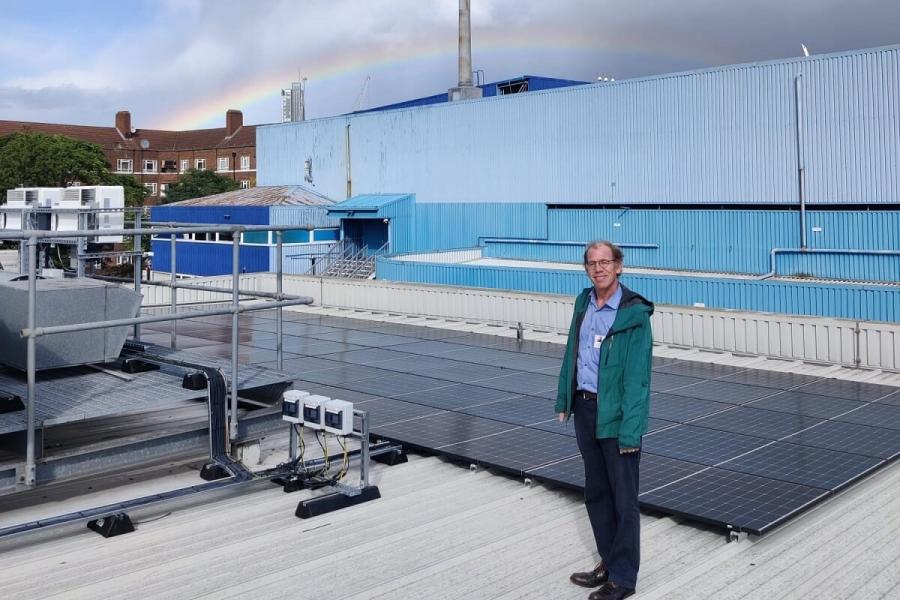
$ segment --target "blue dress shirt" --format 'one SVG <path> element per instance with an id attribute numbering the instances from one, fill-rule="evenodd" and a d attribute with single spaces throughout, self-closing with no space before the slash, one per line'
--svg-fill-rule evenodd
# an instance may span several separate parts
<path id="1" fill-rule="evenodd" d="M 597 393 L 599 380 L 598 370 L 601 352 L 601 348 L 595 348 L 595 340 L 599 335 L 601 340 L 606 336 L 615 319 L 622 295 L 622 289 L 620 285 L 614 293 L 603 306 L 598 308 L 596 294 L 592 289 L 590 296 L 590 301 L 580 328 L 576 373 L 577 389 Z"/>

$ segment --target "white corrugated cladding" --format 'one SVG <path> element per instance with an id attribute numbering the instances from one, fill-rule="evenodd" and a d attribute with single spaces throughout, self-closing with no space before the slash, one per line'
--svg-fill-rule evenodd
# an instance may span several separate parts
<path id="1" fill-rule="evenodd" d="M 804 167 L 807 198 L 810 203 L 900 203 L 900 46 L 884 48 L 734 66 L 640 79 L 333 118 L 260 127 L 256 136 L 260 185 L 303 183 L 305 160 L 310 160 L 314 188 L 329 197 L 344 198 L 347 192 L 346 129 L 349 125 L 352 193 L 415 192 L 418 202 L 453 202 L 464 201 L 580 203 L 790 203 L 799 200 L 799 163 Z"/>

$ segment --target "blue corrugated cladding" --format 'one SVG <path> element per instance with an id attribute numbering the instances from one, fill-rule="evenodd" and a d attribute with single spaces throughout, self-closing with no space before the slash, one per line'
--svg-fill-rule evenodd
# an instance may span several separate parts
<path id="1" fill-rule="evenodd" d="M 194 242 L 178 241 L 176 252 L 176 272 L 201 276 L 232 274 L 232 243 Z M 241 272 L 269 272 L 269 249 L 264 246 L 241 245 L 239 258 Z M 171 251 L 168 239 L 152 242 L 153 255 L 153 268 L 159 271 L 170 272 Z"/>
<path id="2" fill-rule="evenodd" d="M 270 208 L 270 223 L 274 225 L 309 225 L 317 228 L 336 227 L 340 227 L 340 221 L 338 218 L 330 217 L 327 213 L 328 206 L 275 206 Z"/>
<path id="3" fill-rule="evenodd" d="M 622 278 L 625 284 L 660 304 L 687 305 L 702 303 L 711 308 L 733 309 L 890 322 L 900 321 L 900 288 L 890 286 L 813 284 L 748 280 L 653 276 L 628 274 Z M 377 275 L 378 279 L 456 286 L 500 289 L 555 294 L 574 295 L 589 283 L 582 272 L 447 264 L 420 263 L 383 258 L 377 260 Z"/>
<path id="4" fill-rule="evenodd" d="M 261 206 L 163 206 L 151 207 L 151 217 L 153 221 L 162 222 L 196 223 L 211 224 L 249 224 L 260 225 L 269 223 L 269 207 Z"/>
<path id="5" fill-rule="evenodd" d="M 260 185 L 302 184 L 304 160 L 311 159 L 314 188 L 330 197 L 341 198 L 346 192 L 345 128 L 349 126 L 352 188 L 370 193 L 408 190 L 416 193 L 419 203 L 463 201 L 636 204 L 778 204 L 799 202 L 798 169 L 803 166 L 809 203 L 899 203 L 900 195 L 900 47 L 893 47 L 728 67 L 605 84 L 579 86 L 399 110 L 261 127 L 256 130 Z M 801 118 L 798 126 L 795 103 L 795 78 L 799 75 Z"/>
<path id="6" fill-rule="evenodd" d="M 500 237 L 543 239 L 547 236 L 546 206 L 530 203 L 515 204 L 499 203 L 417 203 L 413 205 L 414 219 L 410 229 L 411 234 L 406 239 L 394 238 L 397 242 L 395 252 L 414 252 L 473 247 L 479 244 L 481 238 Z"/>

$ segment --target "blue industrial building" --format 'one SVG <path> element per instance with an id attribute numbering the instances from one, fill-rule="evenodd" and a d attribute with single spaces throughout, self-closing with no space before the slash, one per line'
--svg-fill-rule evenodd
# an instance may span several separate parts
<path id="1" fill-rule="evenodd" d="M 150 208 L 152 221 L 185 224 L 248 225 L 296 225 L 298 229 L 283 232 L 283 268 L 285 273 L 306 273 L 313 259 L 325 253 L 340 238 L 339 221 L 328 216 L 327 209 L 333 202 L 327 198 L 300 186 L 268 186 L 234 191 Z M 199 233 L 180 236 L 176 239 L 176 273 L 183 275 L 206 276 L 230 274 L 232 270 L 233 237 L 229 234 Z M 239 255 L 241 272 L 266 272 L 275 270 L 277 261 L 276 246 L 273 232 L 242 232 Z M 171 273 L 171 238 L 161 234 L 150 241 L 153 254 L 153 269 Z"/>
<path id="2" fill-rule="evenodd" d="M 578 263 L 584 242 L 603 237 L 626 245 L 627 266 L 646 269 L 627 275 L 632 284 L 662 303 L 890 321 L 900 318 L 900 45 L 879 48 L 731 66 L 607 83 L 573 86 L 459 102 L 420 105 L 260 127 L 257 131 L 258 172 L 261 185 L 306 183 L 327 197 L 348 199 L 327 209 L 331 219 L 341 219 L 344 237 L 389 242 L 389 255 L 378 259 L 377 276 L 383 279 L 571 294 L 585 284 L 580 273 L 557 263 Z M 398 254 L 416 254 L 476 247 L 482 257 L 526 261 L 529 268 L 480 264 L 448 264 L 435 260 L 399 260 Z"/>

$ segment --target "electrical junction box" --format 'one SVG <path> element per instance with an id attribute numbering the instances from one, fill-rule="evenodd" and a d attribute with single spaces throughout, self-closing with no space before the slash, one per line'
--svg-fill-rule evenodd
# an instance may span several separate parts
<path id="1" fill-rule="evenodd" d="M 353 407 L 352 403 L 342 400 L 334 399 L 325 404 L 324 411 L 324 423 L 325 431 L 337 435 L 347 435 L 353 432 Z"/>
<path id="2" fill-rule="evenodd" d="M 303 399 L 302 423 L 306 427 L 313 429 L 324 429 L 324 409 L 325 405 L 330 399 L 327 397 L 319 395 L 310 395 Z"/>
<path id="3" fill-rule="evenodd" d="M 284 392 L 282 408 L 282 417 L 284 421 L 297 424 L 302 423 L 303 400 L 310 395 L 309 392 L 291 389 Z"/>

